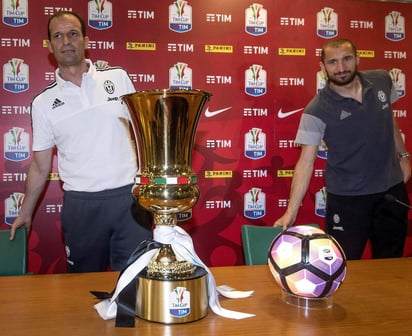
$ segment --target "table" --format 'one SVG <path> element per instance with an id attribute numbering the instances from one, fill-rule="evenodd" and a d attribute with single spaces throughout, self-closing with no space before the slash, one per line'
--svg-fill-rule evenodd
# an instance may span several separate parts
<path id="1" fill-rule="evenodd" d="M 201 336 L 205 335 L 228 336 L 253 335 L 308 335 L 312 336 L 327 335 L 367 335 L 412 335 L 412 258 L 348 261 L 348 271 L 346 279 L 334 296 L 332 308 L 320 310 L 309 310 L 295 307 L 282 302 L 280 289 L 274 280 L 267 266 L 240 266 L 211 268 L 218 285 L 225 284 L 240 290 L 255 290 L 253 297 L 241 299 L 220 299 L 221 304 L 224 308 L 256 314 L 254 317 L 242 320 L 227 319 L 216 315 L 210 311 L 206 317 L 198 321 L 182 324 L 166 325 L 147 321 L 137 318 L 135 328 L 116 328 L 113 320 L 105 321 L 100 318 L 93 307 L 95 300 L 88 290 L 99 290 L 110 291 L 114 286 L 118 276 L 117 272 L 73 274 L 36 275 L 9 277 L 0 277 L 0 318 L 1 334 L 9 336 L 57 336 L 61 335 L 92 336 L 98 335 L 185 336 Z"/>

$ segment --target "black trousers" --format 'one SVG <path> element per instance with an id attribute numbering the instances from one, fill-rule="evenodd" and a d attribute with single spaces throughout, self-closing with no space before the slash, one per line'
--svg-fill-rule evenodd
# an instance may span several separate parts
<path id="1" fill-rule="evenodd" d="M 382 193 L 369 195 L 355 196 L 341 196 L 328 193 L 327 197 L 325 225 L 326 232 L 334 237 L 339 243 L 345 252 L 347 259 L 360 259 L 368 240 L 371 244 L 373 258 L 383 258 L 402 257 L 407 232 L 408 216 L 408 208 L 393 201 L 389 201 L 384 198 L 385 194 L 390 194 L 405 203 L 409 204 L 408 195 L 405 184 L 401 183 Z"/>
<path id="2" fill-rule="evenodd" d="M 131 193 L 132 184 L 120 188 L 98 192 L 85 192 L 65 191 L 61 219 L 67 258 L 68 272 L 89 272 L 106 271 L 109 266 L 111 270 L 118 271 L 124 268 L 130 255 L 143 240 L 152 239 L 152 214 L 138 206 Z"/>

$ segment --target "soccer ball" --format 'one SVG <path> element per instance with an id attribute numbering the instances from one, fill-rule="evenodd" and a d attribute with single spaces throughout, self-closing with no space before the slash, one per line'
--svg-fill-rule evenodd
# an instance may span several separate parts
<path id="1" fill-rule="evenodd" d="M 270 270 L 276 281 L 280 285 L 282 289 L 291 294 L 307 298 L 321 298 L 330 296 L 337 290 L 344 279 L 346 274 L 346 259 L 342 249 L 334 238 L 326 233 L 322 230 L 308 225 L 302 225 L 289 228 L 276 237 L 271 244 L 268 255 L 268 262 Z"/>

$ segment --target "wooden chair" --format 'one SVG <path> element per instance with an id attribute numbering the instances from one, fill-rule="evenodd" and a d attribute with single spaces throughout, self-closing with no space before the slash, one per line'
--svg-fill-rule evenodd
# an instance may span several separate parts
<path id="1" fill-rule="evenodd" d="M 262 265 L 267 264 L 268 258 L 268 254 L 270 246 L 275 237 L 282 232 L 282 227 L 264 226 L 242 225 L 241 230 L 243 253 L 244 251 L 245 263 L 247 265 Z M 315 227 L 319 227 L 319 225 L 315 224 L 307 224 Z"/>
<path id="2" fill-rule="evenodd" d="M 10 234 L 10 230 L 0 230 L 0 276 L 23 275 L 27 274 L 27 233 L 26 228 L 23 227 L 16 230 L 15 238 L 11 241 L 9 238 Z"/>

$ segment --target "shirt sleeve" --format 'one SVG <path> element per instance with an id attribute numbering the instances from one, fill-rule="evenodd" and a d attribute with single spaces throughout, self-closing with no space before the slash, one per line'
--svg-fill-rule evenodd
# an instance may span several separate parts
<path id="1" fill-rule="evenodd" d="M 46 117 L 45 110 L 41 106 L 42 104 L 36 101 L 34 101 L 31 106 L 31 114 L 32 122 L 33 138 L 32 151 L 40 151 L 48 149 L 55 145 L 54 136 L 51 125 Z"/>
<path id="2" fill-rule="evenodd" d="M 303 113 L 300 122 L 299 126 L 295 140 L 295 143 L 299 145 L 316 145 L 316 146 L 320 145 L 323 138 L 325 129 L 325 125 L 322 120 L 314 116 L 309 114 Z"/>

